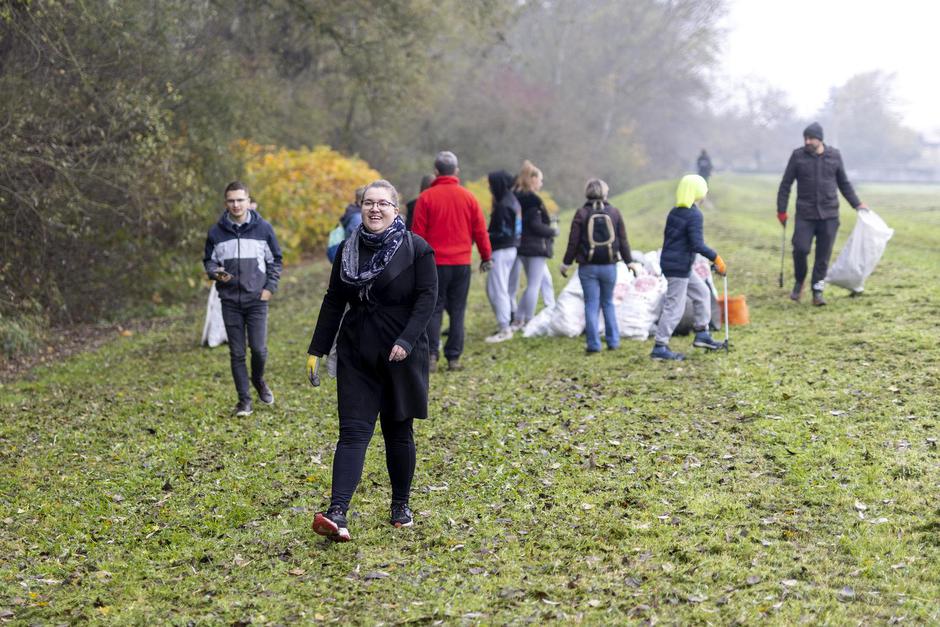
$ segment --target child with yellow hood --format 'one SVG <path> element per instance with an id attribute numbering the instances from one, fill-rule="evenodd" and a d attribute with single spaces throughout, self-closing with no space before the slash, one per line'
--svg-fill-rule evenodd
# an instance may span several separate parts
<path id="1" fill-rule="evenodd" d="M 710 290 L 703 279 L 691 271 L 696 254 L 701 254 L 713 263 L 718 273 L 724 275 L 727 267 L 721 257 L 705 244 L 703 234 L 703 216 L 697 204 L 706 198 L 708 188 L 705 179 L 698 175 L 686 175 L 680 180 L 676 193 L 676 206 L 669 212 L 664 232 L 664 241 L 660 258 L 660 266 L 668 284 L 662 311 L 655 334 L 655 345 L 650 356 L 659 360 L 683 360 L 686 356 L 669 350 L 669 341 L 685 310 L 686 296 L 690 297 L 693 303 L 695 339 L 692 346 L 713 350 L 724 347 L 721 343 L 714 340 L 707 329 L 711 318 Z"/>

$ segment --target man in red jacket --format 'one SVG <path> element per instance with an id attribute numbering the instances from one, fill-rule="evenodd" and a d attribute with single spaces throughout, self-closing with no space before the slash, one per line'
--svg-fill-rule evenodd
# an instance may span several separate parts
<path id="1" fill-rule="evenodd" d="M 438 276 L 438 298 L 436 307 L 428 327 L 431 370 L 436 370 L 439 354 L 441 325 L 445 308 L 450 322 L 449 333 L 444 352 L 450 370 L 462 369 L 459 359 L 462 353 L 464 340 L 464 319 L 470 283 L 472 246 L 475 242 L 482 261 L 479 269 L 484 273 L 491 267 L 491 246 L 483 213 L 474 196 L 459 184 L 457 156 L 451 151 L 441 151 L 433 162 L 436 177 L 431 186 L 420 194 L 414 208 L 413 232 L 426 240 L 434 250 Z"/>

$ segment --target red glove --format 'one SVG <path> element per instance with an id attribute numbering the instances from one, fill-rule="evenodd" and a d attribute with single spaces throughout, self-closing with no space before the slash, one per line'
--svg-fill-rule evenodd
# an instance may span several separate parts
<path id="1" fill-rule="evenodd" d="M 781 224 L 785 226 L 787 222 L 788 218 L 788 214 L 785 212 L 778 212 L 777 215 L 778 220 Z"/>

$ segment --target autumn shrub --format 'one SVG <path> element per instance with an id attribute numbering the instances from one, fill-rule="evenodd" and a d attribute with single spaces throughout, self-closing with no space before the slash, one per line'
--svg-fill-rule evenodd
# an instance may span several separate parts
<path id="1" fill-rule="evenodd" d="M 326 146 L 317 146 L 312 149 L 303 148 L 294 150 L 260 145 L 247 141 L 239 141 L 238 146 L 245 158 L 245 180 L 262 213 L 275 227 L 286 261 L 297 260 L 302 254 L 320 250 L 325 246 L 329 231 L 335 227 L 346 206 L 355 199 L 355 189 L 382 177 L 379 173 L 359 158 L 346 156 Z"/>

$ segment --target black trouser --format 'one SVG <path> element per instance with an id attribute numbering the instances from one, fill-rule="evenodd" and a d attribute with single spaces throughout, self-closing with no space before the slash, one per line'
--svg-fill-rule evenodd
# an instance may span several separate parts
<path id="1" fill-rule="evenodd" d="M 826 276 L 834 242 L 840 223 L 838 218 L 814 220 L 802 219 L 798 216 L 795 221 L 795 227 L 792 239 L 795 283 L 803 285 L 807 272 L 807 260 L 814 236 L 816 241 L 815 248 L 815 259 L 811 278 L 813 289 L 821 290 L 824 286 L 823 282 Z"/>
<path id="2" fill-rule="evenodd" d="M 353 494 L 361 478 L 367 449 L 374 431 L 376 418 L 359 418 L 339 417 L 340 434 L 333 462 L 331 506 L 340 506 L 344 512 L 348 509 Z M 409 501 L 410 491 L 416 463 L 416 451 L 413 434 L 413 418 L 401 421 L 387 420 L 383 416 L 381 424 L 386 450 L 386 462 L 392 489 L 392 503 L 405 503 Z"/>
<path id="3" fill-rule="evenodd" d="M 246 329 L 247 331 L 247 342 L 251 352 L 251 380 L 257 387 L 263 380 L 267 351 L 266 341 L 267 329 L 268 302 L 257 300 L 247 303 L 240 304 L 222 300 L 222 314 L 226 330 L 230 356 L 232 373 L 239 400 L 250 400 L 249 379 L 245 361 L 246 353 Z"/>
<path id="4" fill-rule="evenodd" d="M 460 265 L 458 266 L 437 266 L 438 284 L 438 296 L 436 306 L 428 326 L 429 350 L 432 359 L 439 355 L 441 330 L 443 314 L 446 308 L 449 320 L 449 334 L 444 349 L 445 358 L 449 360 L 458 359 L 462 353 L 464 341 L 464 321 L 471 276 L 471 265 Z"/>

